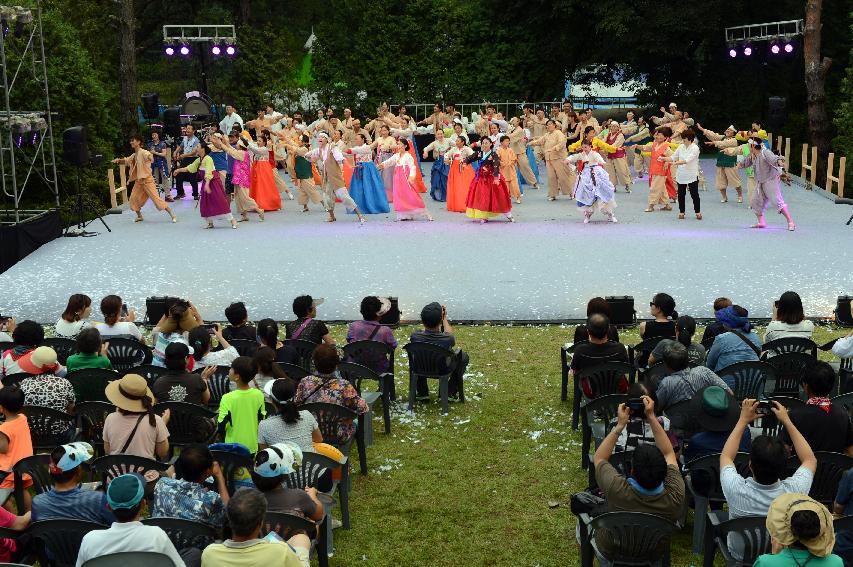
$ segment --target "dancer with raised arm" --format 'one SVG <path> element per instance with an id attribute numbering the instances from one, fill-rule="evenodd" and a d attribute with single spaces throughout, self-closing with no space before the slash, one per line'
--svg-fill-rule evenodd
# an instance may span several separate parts
<path id="1" fill-rule="evenodd" d="M 212 158 L 209 154 L 210 150 L 207 145 L 201 144 L 199 152 L 201 157 L 195 159 L 191 164 L 173 171 L 173 177 L 183 173 L 198 174 L 199 179 L 202 183 L 199 194 L 199 208 L 201 217 L 207 221 L 207 229 L 214 229 L 214 220 L 220 219 L 229 221 L 233 229 L 237 229 L 237 223 L 231 212 L 230 204 L 224 190 L 221 177 L 216 171 Z"/>
<path id="2" fill-rule="evenodd" d="M 259 215 L 259 219 L 262 223 L 265 218 L 264 211 L 249 195 L 251 183 L 250 163 L 251 157 L 246 149 L 245 141 L 239 140 L 236 132 L 228 135 L 228 144 L 221 135 L 212 137 L 211 140 L 214 145 L 228 154 L 233 160 L 232 184 L 234 189 L 234 202 L 241 217 L 241 222 L 248 221 L 248 212 L 255 212 Z"/>
<path id="3" fill-rule="evenodd" d="M 384 124 L 378 127 L 378 132 L 374 141 L 370 146 L 376 150 L 376 162 L 377 166 L 393 157 L 396 147 L 396 140 L 390 135 L 390 127 Z M 386 198 L 389 203 L 393 201 L 393 194 L 394 172 L 392 167 L 380 168 L 383 183 L 386 193 Z"/>
<path id="4" fill-rule="evenodd" d="M 615 188 L 605 169 L 605 162 L 601 154 L 593 149 L 593 141 L 585 137 L 580 143 L 580 151 L 564 159 L 566 163 L 574 164 L 577 168 L 577 181 L 574 192 L 578 209 L 582 211 L 584 216 L 583 223 L 588 224 L 596 208 L 608 217 L 610 222 L 618 222 L 612 210 L 616 207 L 615 198 Z"/>
<path id="5" fill-rule="evenodd" d="M 466 161 L 469 156 L 473 154 L 473 150 L 467 146 L 467 139 L 463 134 L 455 138 L 455 147 L 451 148 L 445 155 L 445 162 L 449 164 L 448 184 L 447 189 L 446 209 L 451 212 L 465 213 L 468 191 L 475 177 L 474 168 Z"/>
<path id="6" fill-rule="evenodd" d="M 660 158 L 672 156 L 672 150 L 669 143 L 669 138 L 672 134 L 672 130 L 667 126 L 661 126 L 655 129 L 653 142 L 639 149 L 650 152 L 649 180 L 650 190 L 648 200 L 648 205 L 644 212 L 655 212 L 655 205 L 663 205 L 659 210 L 666 211 L 672 211 L 667 188 L 667 182 L 670 176 L 670 165 Z"/>
<path id="7" fill-rule="evenodd" d="M 354 157 L 355 165 L 349 190 L 352 198 L 364 214 L 373 214 L 386 213 L 390 211 L 381 175 L 372 159 L 372 149 L 367 143 L 367 134 L 363 131 L 355 136 L 356 140 L 361 143 L 348 149 L 347 153 Z"/>
<path id="8" fill-rule="evenodd" d="M 409 152 L 409 141 L 404 138 L 400 138 L 397 143 L 397 153 L 378 165 L 378 170 L 384 170 L 392 167 L 394 172 L 393 195 L 393 205 L 397 220 L 403 221 L 408 220 L 413 220 L 419 217 L 432 221 L 432 217 L 427 210 L 416 186 L 416 166 L 414 160 Z"/>
<path id="9" fill-rule="evenodd" d="M 444 160 L 444 155 L 451 149 L 451 143 L 444 137 L 444 131 L 440 128 L 435 128 L 435 140 L 425 147 L 422 155 L 425 160 L 431 151 L 433 155 L 433 161 L 430 178 L 431 184 L 430 194 L 434 201 L 444 202 L 446 201 L 449 167 Z"/>
<path id="10" fill-rule="evenodd" d="M 270 134 L 267 130 L 258 134 L 258 144 L 247 138 L 242 138 L 253 158 L 251 170 L 251 178 L 250 197 L 265 211 L 276 211 L 282 209 L 282 200 L 275 180 L 273 151 L 271 147 Z"/>
<path id="11" fill-rule="evenodd" d="M 719 151 L 716 160 L 716 187 L 720 191 L 722 203 L 728 203 L 727 188 L 732 185 L 737 193 L 739 203 L 743 202 L 742 188 L 736 156 L 722 150 L 738 147 L 738 142 L 735 137 L 737 132 L 733 125 L 728 127 L 722 136 L 697 124 L 697 128 L 709 139 L 704 144 L 715 146 Z"/>
<path id="12" fill-rule="evenodd" d="M 546 135 L 532 140 L 527 145 L 536 146 L 542 146 L 548 174 L 548 201 L 555 201 L 559 193 L 566 195 L 572 195 L 574 179 L 570 169 L 564 161 L 567 156 L 566 137 L 557 127 L 556 121 L 552 119 L 546 122 Z"/>
<path id="13" fill-rule="evenodd" d="M 309 212 L 308 203 L 321 204 L 324 198 L 314 182 L 314 176 L 311 161 L 305 158 L 310 149 L 310 138 L 307 134 L 303 134 L 298 138 L 298 142 L 287 140 L 285 144 L 289 154 L 293 156 L 295 174 L 298 193 L 298 202 L 302 207 L 302 212 Z"/>
<path id="14" fill-rule="evenodd" d="M 328 222 L 333 222 L 337 220 L 334 212 L 335 206 L 335 197 L 339 198 L 347 208 L 353 210 L 358 217 L 360 223 L 364 224 L 366 220 L 355 202 L 350 196 L 345 184 L 343 170 L 344 156 L 339 150 L 331 145 L 329 135 L 325 132 L 320 132 L 318 136 L 319 147 L 305 154 L 305 158 L 317 163 L 322 180 L 325 205 L 329 215 Z"/>
<path id="15" fill-rule="evenodd" d="M 466 203 L 466 215 L 475 220 L 479 220 L 481 224 L 486 223 L 490 218 L 503 214 L 511 222 L 515 222 L 511 212 L 512 206 L 508 187 L 501 170 L 501 162 L 488 137 L 480 139 L 480 145 L 466 161 L 479 163 L 475 180 L 472 184 L 468 193 Z"/>
<path id="16" fill-rule="evenodd" d="M 766 224 L 764 215 L 767 207 L 772 201 L 779 213 L 785 217 L 788 223 L 788 231 L 794 231 L 796 227 L 781 193 L 780 178 L 784 168 L 784 158 L 778 156 L 765 146 L 763 140 L 758 137 L 753 137 L 748 140 L 751 152 L 737 166 L 741 168 L 753 166 L 756 183 L 756 188 L 750 206 L 757 217 L 757 223 L 750 228 L 765 228 Z"/>
<path id="17" fill-rule="evenodd" d="M 137 134 L 130 137 L 130 145 L 134 152 L 131 156 L 111 160 L 115 164 L 123 164 L 129 168 L 128 183 L 134 182 L 129 203 L 130 209 L 136 213 L 135 223 L 144 221 L 141 210 L 149 198 L 158 210 L 165 210 L 170 216 L 172 223 L 177 222 L 177 218 L 168 205 L 159 195 L 153 179 L 152 172 L 153 154 L 143 147 L 143 138 Z"/>

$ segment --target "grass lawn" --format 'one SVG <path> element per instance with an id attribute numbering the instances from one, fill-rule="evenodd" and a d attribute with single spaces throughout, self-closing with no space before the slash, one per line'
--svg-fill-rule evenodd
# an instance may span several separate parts
<path id="1" fill-rule="evenodd" d="M 391 436 L 382 432 L 380 411 L 375 424 L 375 444 L 368 449 L 369 475 L 355 474 L 350 506 L 353 529 L 335 531 L 336 552 L 331 565 L 414 566 L 548 566 L 579 565 L 579 549 L 575 541 L 575 519 L 568 507 L 569 496 L 587 487 L 587 472 L 580 468 L 580 433 L 571 430 L 571 401 L 560 403 L 560 346 L 572 338 L 572 326 L 496 326 L 456 326 L 457 344 L 470 353 L 471 362 L 465 382 L 466 404 L 451 404 L 449 416 L 440 416 L 436 381 L 431 381 L 432 401 L 417 406 L 413 416 L 404 409 L 408 393 L 407 361 L 398 349 L 396 374 L 398 401 L 393 412 Z M 699 565 L 702 558 L 691 554 L 692 517 L 673 542 L 673 566 Z M 844 329 L 820 326 L 814 336 L 819 345 L 847 333 Z M 638 343 L 636 328 L 619 333 L 624 343 Z M 399 342 L 404 345 L 413 327 L 403 327 L 394 332 Z M 338 324 L 331 329 L 339 344 L 344 342 L 346 328 Z"/>

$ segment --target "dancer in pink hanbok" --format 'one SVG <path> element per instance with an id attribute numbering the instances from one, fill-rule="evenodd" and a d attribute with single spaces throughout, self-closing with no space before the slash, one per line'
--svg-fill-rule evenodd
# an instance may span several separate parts
<path id="1" fill-rule="evenodd" d="M 398 220 L 412 220 L 419 217 L 432 221 L 433 219 L 426 209 L 425 205 L 416 186 L 416 165 L 412 156 L 409 152 L 410 141 L 401 137 L 397 142 L 397 153 L 379 164 L 378 169 L 383 170 L 394 166 L 393 191 L 393 206 Z"/>

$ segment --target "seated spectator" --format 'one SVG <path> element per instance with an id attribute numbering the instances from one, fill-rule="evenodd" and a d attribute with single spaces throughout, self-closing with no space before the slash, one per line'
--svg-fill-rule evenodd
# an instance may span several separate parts
<path id="1" fill-rule="evenodd" d="M 309 567 L 310 538 L 304 534 L 298 534 L 290 538 L 286 543 L 274 542 L 262 537 L 267 509 L 267 503 L 262 493 L 255 489 L 244 488 L 237 491 L 229 502 L 226 512 L 233 537 L 220 544 L 212 544 L 203 550 L 201 561 L 202 567 L 238 567 L 252 565 L 261 565 L 265 567 Z"/>
<path id="2" fill-rule="evenodd" d="M 650 303 L 650 314 L 655 318 L 651 321 L 644 321 L 640 323 L 639 328 L 640 337 L 644 340 L 660 337 L 667 338 L 675 338 L 675 323 L 672 318 L 678 318 L 678 314 L 675 308 L 676 304 L 673 298 L 669 295 L 665 293 L 659 293 L 655 295 Z"/>
<path id="3" fill-rule="evenodd" d="M 772 546 L 771 554 L 760 555 L 754 563 L 754 567 L 803 567 L 807 565 L 811 567 L 841 567 L 845 564 L 841 557 L 832 554 L 836 539 L 833 523 L 833 517 L 825 506 L 806 495 L 790 493 L 781 495 L 774 499 L 768 511 L 766 525 L 771 538 Z"/>
<path id="4" fill-rule="evenodd" d="M 255 378 L 256 369 L 250 357 L 240 356 L 232 361 L 229 378 L 234 384 L 235 389 L 224 395 L 220 401 L 218 419 L 219 429 L 226 443 L 239 443 L 247 447 L 252 454 L 257 451 L 258 433 L 258 425 L 266 414 L 264 394 L 260 390 L 250 387 L 250 383 Z"/>
<path id="5" fill-rule="evenodd" d="M 612 315 L 611 307 L 605 299 L 600 297 L 594 297 L 588 301 L 586 314 L 587 318 L 597 314 L 606 316 L 609 320 Z M 576 345 L 589 340 L 589 335 L 586 325 L 582 324 L 575 328 L 573 343 Z M 608 330 L 607 339 L 618 344 L 619 340 L 618 330 L 615 325 L 611 324 Z"/>
<path id="6" fill-rule="evenodd" d="M 269 416 L 258 425 L 258 447 L 262 450 L 275 444 L 289 442 L 295 444 L 304 452 L 313 451 L 313 443 L 321 443 L 323 439 L 316 418 L 308 410 L 299 410 L 294 402 L 294 397 L 297 390 L 296 382 L 287 378 L 268 381 L 264 387 L 264 391 L 276 410 L 276 414 Z"/>
<path id="7" fill-rule="evenodd" d="M 586 326 L 588 334 L 588 341 L 576 344 L 570 366 L 571 371 L 576 374 L 588 368 L 608 362 L 628 362 L 628 355 L 625 346 L 620 343 L 609 341 L 608 336 L 610 324 L 608 317 L 601 314 L 594 314 L 588 318 Z M 597 393 L 592 391 L 588 381 L 582 380 L 581 387 L 587 397 L 597 397 Z M 619 384 L 619 391 L 623 393 L 628 390 L 628 381 L 624 379 Z"/>
<path id="8" fill-rule="evenodd" d="M 391 308 L 391 302 L 385 298 L 381 298 L 374 296 L 368 296 L 362 300 L 360 310 L 363 320 L 351 323 L 348 328 L 347 343 L 366 340 L 381 342 L 392 348 L 396 348 L 398 344 L 394 337 L 392 329 L 379 323 L 380 318 L 389 312 Z M 373 357 L 368 354 L 363 354 L 357 363 L 364 365 L 380 374 L 387 372 L 389 368 L 389 360 L 385 356 Z"/>
<path id="9" fill-rule="evenodd" d="M 93 368 L 98 369 L 112 369 L 112 363 L 106 355 L 109 344 L 108 342 L 102 342 L 101 336 L 99 332 L 96 328 L 88 327 L 79 332 L 76 339 L 77 349 L 77 353 L 69 356 L 67 360 L 67 370 L 69 373 L 77 370 Z"/>
<path id="10" fill-rule="evenodd" d="M 721 297 L 715 300 L 713 304 L 713 309 L 715 320 L 707 325 L 704 330 L 701 342 L 704 346 L 712 343 L 714 338 L 726 331 L 724 325 L 717 318 L 717 312 L 732 305 L 732 302 L 729 298 Z"/>
<path id="11" fill-rule="evenodd" d="M 853 469 L 849 469 L 843 475 L 839 482 L 833 506 L 833 513 L 840 517 L 853 515 Z M 840 555 L 846 564 L 853 564 L 853 532 L 844 530 L 838 532 L 833 553 Z"/>
<path id="12" fill-rule="evenodd" d="M 194 564 L 180 555 L 165 532 L 160 527 L 143 525 L 139 520 L 143 509 L 145 485 L 136 474 L 123 474 L 113 479 L 108 486 L 106 493 L 108 504 L 116 519 L 109 529 L 91 531 L 83 537 L 75 567 L 81 567 L 88 560 L 110 554 L 125 552 L 153 552 L 167 555 L 177 567 Z"/>
<path id="13" fill-rule="evenodd" d="M 788 338 L 802 338 L 811 339 L 814 329 L 813 322 L 805 319 L 804 310 L 800 296 L 794 291 L 786 291 L 781 295 L 780 299 L 774 302 L 773 319 L 768 325 L 765 331 L 764 343 L 779 339 Z"/>
<path id="14" fill-rule="evenodd" d="M 88 319 L 92 312 L 92 301 L 90 297 L 84 294 L 74 294 L 70 296 L 67 306 L 55 326 L 54 332 L 56 337 L 65 338 L 76 338 L 81 331 L 91 325 Z"/>
<path id="15" fill-rule="evenodd" d="M 94 450 L 88 443 L 76 442 L 57 447 L 51 453 L 48 469 L 54 485 L 51 489 L 34 497 L 32 503 L 32 521 L 51 519 L 79 519 L 108 525 L 116 520 L 109 508 L 105 492 L 84 489 L 81 485 L 83 474 L 81 464 L 90 460 L 94 455 Z"/>
<path id="16" fill-rule="evenodd" d="M 12 343 L 13 339 L 11 334 L 14 330 L 16 325 L 16 321 L 14 317 L 11 317 L 0 315 L 0 342 L 8 343 Z M 5 353 L 6 349 L 0 352 L 0 360 Z"/>
<path id="17" fill-rule="evenodd" d="M 257 337 L 259 344 L 273 349 L 276 353 L 276 362 L 294 364 L 300 364 L 300 356 L 293 346 L 286 345 L 278 339 L 279 328 L 275 321 L 267 318 L 258 322 L 257 331 Z"/>
<path id="18" fill-rule="evenodd" d="M 645 385 L 638 382 L 631 385 L 628 390 L 628 406 L 631 411 L 631 416 L 625 428 L 617 440 L 615 451 L 619 452 L 635 449 L 639 444 L 655 444 L 654 432 L 647 422 L 643 410 L 638 408 L 644 407 L 641 397 L 650 395 Z M 673 448 L 677 451 L 677 441 L 673 436 L 669 436 L 670 421 L 665 415 L 657 415 L 657 421 L 668 435 L 673 443 Z M 611 428 L 617 426 L 618 418 L 613 418 L 609 424 Z"/>
<path id="19" fill-rule="evenodd" d="M 33 375 L 21 381 L 20 387 L 25 397 L 25 405 L 47 407 L 67 413 L 72 413 L 76 399 L 74 390 L 70 382 L 65 378 L 57 375 L 62 367 L 58 364 L 56 352 L 52 348 L 43 346 L 37 348 L 23 357 L 18 361 L 23 371 Z M 55 422 L 53 426 L 53 432 L 58 435 L 62 435 L 61 440 L 66 441 L 71 441 L 74 433 L 74 425 L 69 429 L 59 422 Z"/>
<path id="20" fill-rule="evenodd" d="M 718 385 L 711 384 L 703 387 L 697 391 L 691 400 L 691 413 L 695 420 L 695 424 L 698 430 L 684 444 L 683 455 L 685 464 L 704 456 L 721 453 L 731 431 L 737 422 L 740 412 L 736 399 L 729 389 Z M 750 428 L 745 428 L 737 451 L 746 452 L 750 450 L 751 441 Z"/>
<path id="21" fill-rule="evenodd" d="M 348 381 L 340 377 L 336 372 L 336 368 L 340 361 L 337 349 L 333 346 L 324 344 L 317 347 L 313 355 L 313 362 L 317 374 L 307 376 L 299 382 L 296 393 L 295 402 L 297 406 L 314 402 L 336 404 L 350 409 L 359 414 L 367 413 L 369 408 L 366 402 L 361 398 L 353 385 Z M 326 442 L 334 445 L 338 442 L 352 438 L 355 432 L 355 424 L 349 420 L 342 420 L 339 426 L 337 439 L 327 439 Z"/>
<path id="22" fill-rule="evenodd" d="M 689 359 L 689 351 L 682 343 L 672 343 L 670 347 L 664 352 L 663 359 L 667 374 L 659 383 L 654 393 L 657 406 L 664 410 L 680 402 L 692 399 L 704 386 L 716 385 L 731 394 L 731 389 L 723 380 L 707 367 L 699 366 L 692 368 L 688 367 Z"/>
<path id="23" fill-rule="evenodd" d="M 244 302 L 236 302 L 229 305 L 225 310 L 225 315 L 229 325 L 223 329 L 222 333 L 226 340 L 230 340 L 234 339 L 256 341 L 257 337 L 257 333 L 256 328 L 248 324 L 248 314 Z"/>
<path id="24" fill-rule="evenodd" d="M 94 324 L 101 334 L 102 337 L 106 339 L 110 337 L 131 338 L 139 341 L 144 342 L 142 335 L 135 323 L 136 315 L 135 310 L 129 310 L 126 315 L 122 316 L 122 308 L 124 304 L 122 298 L 116 295 L 108 295 L 101 300 L 100 309 L 104 318 L 104 323 L 98 322 Z"/>
<path id="25" fill-rule="evenodd" d="M 14 343 L 14 347 L 4 352 L 0 364 L 0 368 L 2 371 L 2 376 L 24 372 L 20 367 L 18 363 L 19 359 L 37 348 L 44 340 L 44 328 L 39 324 L 30 320 L 26 320 L 12 325 L 12 338 Z"/>
<path id="26" fill-rule="evenodd" d="M 421 312 L 421 321 L 424 329 L 411 333 L 410 342 L 421 342 L 433 344 L 454 352 L 457 360 L 456 367 L 449 380 L 448 389 L 448 397 L 456 399 L 469 362 L 469 354 L 456 347 L 456 340 L 444 306 L 436 302 L 432 302 L 424 307 Z M 419 378 L 417 382 L 417 398 L 422 399 L 428 399 L 429 393 L 426 378 Z"/>
<path id="27" fill-rule="evenodd" d="M 791 420 L 813 451 L 827 451 L 847 454 L 853 457 L 853 431 L 847 410 L 843 405 L 832 403 L 829 396 L 835 384 L 836 375 L 833 368 L 827 362 L 818 362 L 807 367 L 803 381 L 803 386 L 808 399 L 805 406 L 790 409 Z M 780 436 L 787 446 L 791 447 L 791 441 L 786 430 Z"/>
<path id="28" fill-rule="evenodd" d="M 842 359 L 841 366 L 839 373 L 840 383 L 840 393 L 847 393 L 853 390 L 853 359 L 853 333 L 849 333 L 846 337 L 839 338 L 831 348 L 832 353 Z"/>
<path id="29" fill-rule="evenodd" d="M 747 361 L 755 361 L 759 359 L 761 340 L 756 332 L 752 328 L 748 318 L 748 310 L 738 305 L 733 305 L 720 310 L 717 314 L 717 318 L 727 330 L 716 337 L 713 344 L 708 353 L 705 366 L 716 372 L 737 363 Z"/>
<path id="30" fill-rule="evenodd" d="M 107 386 L 105 392 L 107 399 L 118 409 L 106 417 L 103 432 L 104 448 L 105 454 L 125 454 L 143 457 L 154 460 L 165 460 L 169 452 L 169 433 L 166 425 L 169 416 L 168 412 L 162 417 L 153 412 L 154 397 L 144 377 L 134 374 L 127 374 L 120 379 L 110 382 Z M 157 473 L 147 473 L 146 480 L 150 482 L 157 479 Z"/>
<path id="31" fill-rule="evenodd" d="M 624 478 L 609 461 L 617 440 L 627 426 L 633 412 L 626 404 L 619 404 L 617 424 L 605 438 L 593 456 L 596 480 L 604 495 L 608 512 L 624 511 L 650 513 L 677 523 L 683 512 L 685 493 L 685 486 L 671 442 L 655 416 L 654 403 L 648 396 L 643 396 L 643 414 L 654 436 L 655 444 L 640 444 L 633 452 L 630 467 L 630 476 Z M 607 530 L 602 530 L 593 534 L 597 546 L 607 555 L 613 554 L 618 548 L 618 543 Z"/>
<path id="32" fill-rule="evenodd" d="M 742 402 L 740 416 L 725 444 L 720 459 L 720 482 L 724 496 L 729 506 L 729 518 L 733 519 L 748 516 L 766 516 L 773 500 L 782 494 L 789 493 L 808 494 L 816 471 L 817 461 L 810 447 L 791 420 L 785 407 L 775 401 L 771 401 L 773 413 L 787 432 L 801 464 L 794 474 L 786 478 L 780 478 L 785 474 L 788 455 L 785 445 L 779 438 L 761 435 L 752 440 L 749 464 L 752 476 L 744 478 L 739 474 L 734 465 L 736 455 L 741 445 L 744 432 L 757 417 L 758 400 L 746 399 Z M 739 534 L 729 534 L 728 547 L 733 557 L 738 560 L 743 560 L 744 542 Z"/>
<path id="33" fill-rule="evenodd" d="M 19 460 L 33 455 L 33 450 L 30 430 L 26 416 L 21 412 L 24 402 L 24 394 L 17 385 L 0 389 L 0 411 L 4 418 L 0 425 L 0 470 L 11 471 L 13 467 Z M 0 505 L 5 505 L 14 488 L 14 475 L 8 474 L 0 483 Z M 24 510 L 28 512 L 31 508 L 31 495 L 27 489 L 32 486 L 32 480 L 24 477 Z"/>
<path id="34" fill-rule="evenodd" d="M 680 343 L 687 348 L 689 365 L 698 366 L 704 363 L 706 353 L 706 349 L 700 344 L 691 342 L 696 330 L 696 322 L 691 316 L 680 316 L 676 322 L 676 335 L 675 340 L 669 339 L 664 339 L 659 342 L 650 354 L 648 362 L 649 366 L 663 360 L 664 353 L 668 347 L 676 343 Z"/>
<path id="35" fill-rule="evenodd" d="M 294 472 L 294 466 L 301 466 L 302 454 L 295 445 L 288 443 L 280 443 L 258 451 L 254 458 L 254 469 L 252 473 L 252 479 L 255 485 L 263 494 L 266 500 L 268 510 L 272 511 L 294 513 L 302 517 L 318 522 L 322 521 L 324 514 L 324 507 L 317 497 L 317 489 L 313 487 L 303 489 L 292 489 L 285 487 L 284 482 L 286 477 Z"/>
<path id="36" fill-rule="evenodd" d="M 155 326 L 154 331 L 164 333 L 168 335 L 174 333 L 183 334 L 188 333 L 199 326 L 205 324 L 196 307 L 189 301 L 180 299 L 170 303 L 167 310 Z"/>
<path id="37" fill-rule="evenodd" d="M 166 346 L 164 362 L 167 371 L 157 379 L 151 389 L 156 402 L 164 402 L 169 401 L 194 403 L 202 406 L 209 402 L 211 395 L 208 384 L 208 380 L 216 370 L 215 366 L 206 367 L 201 373 L 190 373 L 186 370 L 191 350 L 185 343 L 175 342 Z"/>
<path id="38" fill-rule="evenodd" d="M 324 322 L 316 319 L 317 313 L 316 307 L 323 303 L 325 299 L 319 298 L 315 300 L 309 295 L 304 295 L 293 299 L 293 311 L 296 316 L 296 320 L 285 323 L 286 339 L 299 339 L 318 344 L 334 345 L 335 342 Z"/>
<path id="39" fill-rule="evenodd" d="M 151 517 L 179 518 L 201 522 L 222 529 L 225 517 L 225 510 L 229 497 L 226 481 L 220 468 L 209 449 L 203 445 L 190 445 L 182 449 L 175 464 L 177 478 L 161 477 L 154 487 Z M 207 477 L 213 477 L 216 484 L 216 492 L 207 489 L 204 484 Z"/>
<path id="40" fill-rule="evenodd" d="M 203 327 L 197 327 L 190 332 L 189 337 L 189 344 L 193 350 L 192 355 L 195 361 L 196 367 L 209 366 L 230 366 L 239 355 L 236 349 L 229 344 L 222 335 L 221 325 L 217 323 L 215 326 L 214 335 L 218 340 L 221 350 L 215 351 L 211 350 L 211 335 L 207 328 Z"/>
<path id="41" fill-rule="evenodd" d="M 252 358 L 257 370 L 253 383 L 254 387 L 263 390 L 267 383 L 276 379 L 287 378 L 287 374 L 283 371 L 276 361 L 276 352 L 270 347 L 263 346 L 258 348 Z"/>

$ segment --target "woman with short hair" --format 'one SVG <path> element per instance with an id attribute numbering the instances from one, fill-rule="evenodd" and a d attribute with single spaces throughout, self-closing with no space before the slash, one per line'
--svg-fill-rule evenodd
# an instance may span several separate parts
<path id="1" fill-rule="evenodd" d="M 800 296 L 795 291 L 786 291 L 774 302 L 773 319 L 767 326 L 764 337 L 764 342 L 787 338 L 802 338 L 811 339 L 814 331 L 814 325 L 812 321 L 805 319 L 804 310 Z"/>
<path id="2" fill-rule="evenodd" d="M 54 330 L 55 336 L 62 338 L 74 338 L 85 328 L 89 327 L 91 324 L 88 319 L 92 311 L 92 301 L 90 297 L 84 294 L 72 294 L 69 299 L 66 307 L 60 318 L 57 322 Z"/>

